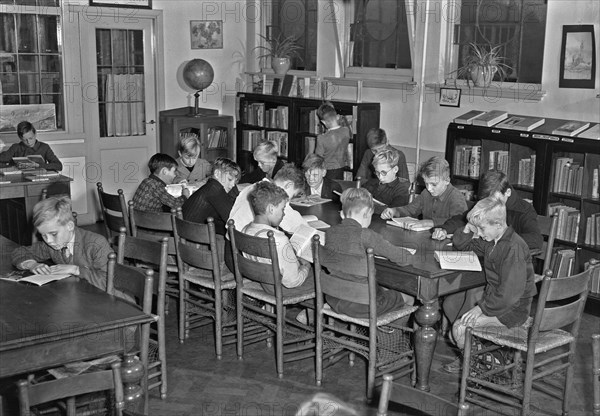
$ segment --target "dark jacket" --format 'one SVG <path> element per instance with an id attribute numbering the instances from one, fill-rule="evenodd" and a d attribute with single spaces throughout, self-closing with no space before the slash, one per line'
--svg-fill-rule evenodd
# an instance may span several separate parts
<path id="1" fill-rule="evenodd" d="M 215 228 L 217 234 L 225 235 L 225 226 L 231 210 L 235 201 L 233 197 L 225 191 L 224 187 L 215 178 L 209 178 L 206 184 L 204 185 L 190 196 L 183 205 L 182 209 L 183 213 L 183 218 L 188 221 L 205 224 L 207 219 L 211 216 L 214 220 Z"/>
<path id="2" fill-rule="evenodd" d="M 364 186 L 372 195 L 374 199 L 385 204 L 385 207 L 375 202 L 375 213 L 379 214 L 387 207 L 395 207 L 407 205 L 409 200 L 409 181 L 397 177 L 394 181 L 384 184 L 380 183 L 379 179 L 370 179 Z"/>
<path id="3" fill-rule="evenodd" d="M 335 191 L 342 193 L 342 189 L 341 185 L 337 182 L 324 176 L 323 183 L 320 196 L 323 198 L 331 199 L 335 201 L 339 201 L 339 196 L 333 192 Z M 307 184 L 304 192 L 306 196 L 311 195 L 310 186 Z"/>
<path id="4" fill-rule="evenodd" d="M 38 166 L 43 169 L 61 171 L 63 167 L 61 162 L 55 155 L 48 144 L 38 141 L 37 141 L 33 147 L 30 147 L 21 142 L 13 144 L 9 149 L 1 153 L 0 154 L 0 162 L 11 162 L 13 157 L 24 157 L 32 155 L 39 155 L 43 157 L 46 163 Z"/>
<path id="5" fill-rule="evenodd" d="M 257 166 L 252 172 L 242 175 L 241 179 L 240 179 L 239 183 L 256 183 L 267 177 L 266 173 Z M 279 170 L 284 166 L 285 162 L 278 158 L 276 163 L 273 169 L 272 177 L 274 177 Z"/>
<path id="6" fill-rule="evenodd" d="M 367 149 L 364 153 L 359 167 L 356 176 L 361 178 L 361 184 L 367 183 L 365 182 L 376 177 L 374 174 L 372 163 L 374 156 L 374 154 L 371 149 Z M 403 152 L 391 146 L 387 147 L 392 148 L 399 153 L 398 167 L 398 171 L 396 175 L 398 178 L 402 178 L 408 181 L 410 180 L 405 156 Z"/>

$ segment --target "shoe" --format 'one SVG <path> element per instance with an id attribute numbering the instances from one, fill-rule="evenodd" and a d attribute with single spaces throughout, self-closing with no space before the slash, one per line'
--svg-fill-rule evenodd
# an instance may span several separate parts
<path id="1" fill-rule="evenodd" d="M 456 359 L 451 362 L 442 365 L 442 369 L 447 372 L 453 374 L 457 374 L 461 372 L 462 368 L 462 359 L 461 357 L 457 357 Z"/>

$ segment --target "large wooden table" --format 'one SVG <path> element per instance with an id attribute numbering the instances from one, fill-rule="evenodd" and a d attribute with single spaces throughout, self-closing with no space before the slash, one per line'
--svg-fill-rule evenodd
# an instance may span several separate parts
<path id="1" fill-rule="evenodd" d="M 25 174 L 20 175 L 12 175 L 0 176 L 0 182 L 9 181 L 11 183 L 0 183 L 0 228 L 0 233 L 10 239 L 23 245 L 27 245 L 31 244 L 32 234 L 32 229 L 30 223 L 34 205 L 41 200 L 41 196 L 44 189 L 50 194 L 65 194 L 70 195 L 70 183 L 72 179 L 66 176 L 60 175 L 38 182 L 31 181 L 25 178 Z"/>
<path id="2" fill-rule="evenodd" d="M 381 285 L 416 297 L 421 304 L 415 315 L 419 327 L 415 333 L 415 351 L 417 371 L 417 389 L 428 392 L 430 371 L 437 339 L 437 332 L 432 326 L 441 319 L 438 297 L 484 285 L 485 281 L 481 273 L 464 273 L 440 269 L 438 262 L 434 258 L 434 250 L 452 250 L 449 240 L 438 241 L 432 240 L 430 232 L 415 232 L 388 225 L 375 214 L 370 228 L 376 231 L 392 244 L 417 250 L 415 254 L 407 256 L 406 264 L 400 265 L 386 260 L 376 259 L 377 281 Z M 341 222 L 339 205 L 330 202 L 308 208 L 304 207 L 294 207 L 303 214 L 312 214 L 331 225 Z"/>

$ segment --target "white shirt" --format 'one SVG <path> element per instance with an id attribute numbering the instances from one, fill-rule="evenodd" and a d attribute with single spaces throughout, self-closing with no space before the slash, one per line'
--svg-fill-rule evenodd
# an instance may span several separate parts
<path id="1" fill-rule="evenodd" d="M 318 195 L 320 196 L 322 192 L 323 182 L 322 180 L 318 188 L 314 188 L 310 187 L 311 196 L 312 195 Z"/>

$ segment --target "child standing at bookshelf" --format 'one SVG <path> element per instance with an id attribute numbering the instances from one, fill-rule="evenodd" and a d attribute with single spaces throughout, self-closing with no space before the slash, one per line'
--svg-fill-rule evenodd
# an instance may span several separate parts
<path id="1" fill-rule="evenodd" d="M 340 125 L 340 118 L 332 104 L 328 102 L 321 105 L 317 111 L 317 115 L 327 130 L 325 133 L 318 135 L 316 144 L 315 153 L 325 159 L 326 177 L 330 179 L 338 179 L 342 180 L 344 177 L 344 170 L 348 163 L 348 146 L 351 136 L 351 131 L 349 127 Z"/>
<path id="2" fill-rule="evenodd" d="M 401 207 L 387 208 L 381 214 L 381 219 L 390 219 L 394 217 L 410 216 L 415 218 L 422 216 L 421 220 L 414 223 L 409 227 L 429 227 L 434 228 L 432 238 L 440 240 L 446 238 L 447 234 L 452 233 L 465 222 L 460 218 L 467 210 L 465 198 L 450 182 L 450 170 L 448 162 L 444 159 L 436 156 L 429 159 L 422 164 L 418 173 L 425 183 L 426 187 L 410 204 Z"/>
<path id="3" fill-rule="evenodd" d="M 376 178 L 369 180 L 364 186 L 372 195 L 375 200 L 386 205 L 377 204 L 375 208 L 375 212 L 380 214 L 386 206 L 403 206 L 409 203 L 409 182 L 402 178 L 397 178 L 399 155 L 395 149 L 389 149 L 377 153 L 374 157 L 372 162 Z"/>
<path id="4" fill-rule="evenodd" d="M 200 153 L 200 143 L 198 139 L 195 135 L 190 135 L 180 138 L 178 149 L 176 176 L 173 183 L 180 183 L 184 182 L 199 187 L 206 183 L 207 179 L 211 172 L 211 163 L 199 157 Z"/>

